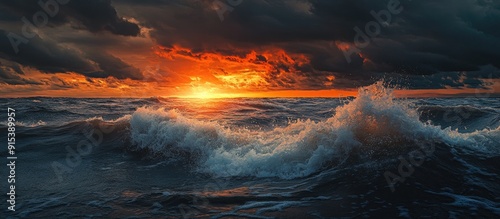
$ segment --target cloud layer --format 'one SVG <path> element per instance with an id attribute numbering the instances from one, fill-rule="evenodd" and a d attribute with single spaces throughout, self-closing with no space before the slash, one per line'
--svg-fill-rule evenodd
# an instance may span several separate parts
<path id="1" fill-rule="evenodd" d="M 8 84 L 38 84 L 25 75 L 23 69 L 34 69 L 44 74 L 73 73 L 92 78 L 106 78 L 111 77 L 122 80 L 167 81 L 172 87 L 181 82 L 189 84 L 191 77 L 198 77 L 211 83 L 220 83 L 232 88 L 256 90 L 353 88 L 371 83 L 382 78 L 415 89 L 453 88 L 483 88 L 489 86 L 485 79 L 499 79 L 500 73 L 500 2 L 488 0 L 445 0 L 437 2 L 430 0 L 415 1 L 405 0 L 246 0 L 236 1 L 190 0 L 147 0 L 143 1 L 123 0 L 72 0 L 65 4 L 60 4 L 58 13 L 48 17 L 48 23 L 35 30 L 37 34 L 26 43 L 20 43 L 18 53 L 12 47 L 9 32 L 23 37 L 23 17 L 33 22 L 33 15 L 43 10 L 42 6 L 27 0 L 0 2 L 0 53 L 0 61 L 14 63 L 0 68 L 0 82 Z M 151 56 L 166 60 L 153 79 L 145 71 L 145 67 L 138 60 L 142 59 L 149 60 Z M 398 13 L 390 13 L 391 8 L 398 9 Z"/>

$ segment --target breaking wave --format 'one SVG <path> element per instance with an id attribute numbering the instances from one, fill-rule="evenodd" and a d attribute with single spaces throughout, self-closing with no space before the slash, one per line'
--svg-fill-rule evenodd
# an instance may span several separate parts
<path id="1" fill-rule="evenodd" d="M 394 99 L 393 90 L 385 87 L 381 81 L 370 86 L 359 89 L 357 98 L 342 106 L 337 107 L 333 116 L 324 121 L 301 120 L 268 131 L 254 130 L 238 127 L 224 127 L 216 122 L 204 121 L 188 118 L 178 111 L 161 108 L 143 107 L 134 112 L 130 118 L 131 140 L 136 149 L 144 150 L 163 155 L 168 159 L 182 157 L 190 159 L 195 166 L 196 171 L 224 177 L 231 176 L 274 177 L 288 179 L 308 176 L 329 167 L 340 165 L 349 160 L 359 161 L 387 156 L 396 152 L 410 151 L 422 145 L 437 142 L 452 147 L 466 147 L 479 153 L 498 155 L 500 146 L 500 127 L 485 129 L 467 133 L 461 133 L 449 127 L 445 128 L 425 122 L 419 121 L 420 113 L 410 101 Z"/>

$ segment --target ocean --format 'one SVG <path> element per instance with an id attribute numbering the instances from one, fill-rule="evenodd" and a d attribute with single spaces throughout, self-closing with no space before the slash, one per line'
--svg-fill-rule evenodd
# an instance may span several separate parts
<path id="1" fill-rule="evenodd" d="M 16 144 L 16 212 L 7 211 L 8 203 L 3 201 L 2 214 L 10 218 L 312 218 L 363 217 L 495 218 L 500 218 L 500 98 L 489 97 L 439 98 L 395 98 L 391 89 L 377 84 L 360 89 L 357 98 L 251 98 L 217 99 L 146 98 L 140 99 L 112 98 L 100 99 L 39 97 L 0 99 L 1 133 L 7 133 L 7 108 L 15 109 Z M 8 194 L 7 167 L 3 165 L 1 183 L 2 192 Z M 1 158 L 7 157 L 7 134 L 2 134 Z"/>

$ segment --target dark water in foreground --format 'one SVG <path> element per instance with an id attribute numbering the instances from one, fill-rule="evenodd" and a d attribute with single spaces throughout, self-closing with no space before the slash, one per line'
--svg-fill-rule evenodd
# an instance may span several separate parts
<path id="1" fill-rule="evenodd" d="M 0 109 L 11 107 L 17 111 L 16 150 L 18 158 L 16 168 L 16 212 L 8 212 L 6 201 L 2 201 L 2 215 L 31 218 L 180 218 L 314 218 L 383 216 L 387 217 L 500 218 L 500 98 L 393 99 L 390 92 L 375 84 L 362 91 L 356 100 L 326 99 L 239 99 L 193 100 L 153 98 L 147 99 L 86 99 L 40 98 L 0 99 Z M 6 169 L 5 165 L 2 169 L 2 192 L 7 194 Z M 6 115 L 2 113 L 0 130 L 6 134 Z M 0 151 L 4 160 L 8 149 L 3 145 Z"/>

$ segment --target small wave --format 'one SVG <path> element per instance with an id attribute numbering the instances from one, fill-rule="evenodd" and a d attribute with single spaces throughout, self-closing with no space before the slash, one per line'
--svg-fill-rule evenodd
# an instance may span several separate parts
<path id="1" fill-rule="evenodd" d="M 32 123 L 27 122 L 27 123 L 19 121 L 16 122 L 15 125 L 21 127 L 28 127 L 32 128 L 41 126 L 45 126 L 47 123 L 41 120 L 37 121 L 39 122 L 30 122 Z"/>
<path id="2" fill-rule="evenodd" d="M 115 123 L 120 123 L 129 121 L 129 120 L 131 116 L 130 115 L 127 115 L 120 117 L 116 119 L 112 119 L 108 120 L 102 118 L 104 117 L 93 117 L 83 120 L 77 120 L 72 122 L 79 122 L 83 121 L 88 122 L 93 122 L 97 121 L 98 122 Z"/>
<path id="3" fill-rule="evenodd" d="M 455 129 L 458 129 L 463 132 L 468 131 L 481 130 L 485 127 L 498 127 L 500 124 L 500 110 L 488 107 L 478 107 L 466 105 L 450 106 L 428 105 L 427 105 L 417 107 L 421 115 L 421 120 L 426 121 L 430 120 L 433 124 L 445 127 L 451 127 Z"/>
<path id="4" fill-rule="evenodd" d="M 42 106 L 30 106 L 27 112 L 31 113 L 35 113 L 52 114 L 59 114 L 68 115 L 72 114 L 74 115 L 78 115 L 78 113 L 72 112 L 68 110 L 64 109 L 59 109 Z"/>
<path id="5" fill-rule="evenodd" d="M 308 176 L 329 166 L 339 165 L 349 159 L 360 160 L 368 159 L 372 156 L 383 156 L 395 151 L 409 151 L 420 145 L 437 141 L 455 147 L 465 147 L 486 153 L 499 154 L 500 128 L 479 130 L 471 133 L 461 133 L 450 128 L 445 128 L 420 121 L 418 110 L 408 101 L 395 101 L 392 89 L 385 88 L 382 81 L 373 85 L 359 89 L 357 98 L 335 109 L 335 115 L 324 121 L 299 120 L 284 127 L 277 127 L 269 131 L 255 131 L 237 127 L 224 127 L 216 122 L 210 122 L 187 118 L 178 111 L 159 108 L 143 107 L 134 112 L 130 119 L 132 143 L 139 149 L 143 149 L 172 158 L 186 156 L 196 164 L 196 171 L 221 176 L 277 177 L 288 179 Z"/>
<path id="6" fill-rule="evenodd" d="M 63 139 L 72 133 L 77 132 L 82 132 L 87 133 L 92 130 L 98 130 L 106 135 L 106 139 L 123 140 L 128 141 L 129 135 L 129 125 L 130 114 L 116 119 L 107 120 L 100 117 L 94 117 L 86 119 L 78 119 L 70 121 L 60 122 L 55 121 L 47 122 L 42 121 L 34 122 L 24 122 L 18 121 L 15 123 L 17 127 L 23 127 L 18 130 L 20 134 L 24 134 L 46 136 L 54 136 L 53 139 Z M 7 126 L 4 127 L 0 125 L 1 128 L 7 128 Z"/>

